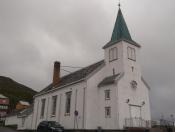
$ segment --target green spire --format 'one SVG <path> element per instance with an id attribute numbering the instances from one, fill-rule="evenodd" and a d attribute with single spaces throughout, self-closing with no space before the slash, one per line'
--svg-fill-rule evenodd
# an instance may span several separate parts
<path id="1" fill-rule="evenodd" d="M 117 41 L 123 39 L 129 40 L 132 41 L 132 39 L 128 29 L 122 13 L 119 5 L 118 15 L 115 23 L 115 24 L 112 35 L 111 40 L 111 42 Z"/>
<path id="2" fill-rule="evenodd" d="M 117 17 L 113 31 L 111 39 L 109 43 L 107 43 L 104 47 L 103 45 L 103 49 L 107 48 L 115 44 L 120 41 L 125 41 L 140 48 L 141 46 L 134 41 L 132 39 L 127 26 L 122 13 L 120 8 L 120 4 L 119 3 L 119 8 Z"/>

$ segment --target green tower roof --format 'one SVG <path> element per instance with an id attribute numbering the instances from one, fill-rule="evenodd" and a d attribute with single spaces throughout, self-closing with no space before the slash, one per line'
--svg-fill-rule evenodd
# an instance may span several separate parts
<path id="1" fill-rule="evenodd" d="M 111 39 L 111 41 L 102 48 L 106 48 L 116 43 L 117 42 L 121 41 L 122 40 L 126 41 L 130 43 L 139 47 L 141 46 L 139 45 L 135 42 L 133 41 L 130 34 L 126 23 L 123 16 L 121 9 L 119 8 L 117 17 L 113 31 Z"/>
<path id="2" fill-rule="evenodd" d="M 123 38 L 128 39 L 126 40 L 131 40 L 132 42 L 132 39 L 127 26 L 122 13 L 120 7 L 118 13 L 118 14 L 115 24 L 112 35 L 111 39 L 112 43 L 114 41 L 116 41 Z"/>

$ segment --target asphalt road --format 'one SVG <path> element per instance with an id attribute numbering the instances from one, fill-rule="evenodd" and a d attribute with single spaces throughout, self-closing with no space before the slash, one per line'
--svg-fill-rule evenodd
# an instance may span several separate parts
<path id="1" fill-rule="evenodd" d="M 16 131 L 9 128 L 4 127 L 0 127 L 0 132 L 18 132 L 20 131 Z M 20 132 L 22 132 L 21 130 Z M 24 132 L 24 131 L 23 130 L 23 132 Z"/>

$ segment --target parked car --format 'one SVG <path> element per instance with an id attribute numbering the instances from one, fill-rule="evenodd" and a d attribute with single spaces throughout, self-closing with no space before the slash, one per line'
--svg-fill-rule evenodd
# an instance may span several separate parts
<path id="1" fill-rule="evenodd" d="M 63 132 L 64 131 L 64 127 L 59 124 L 58 122 L 52 121 L 44 121 L 40 122 L 40 123 L 37 128 L 37 132 Z"/>

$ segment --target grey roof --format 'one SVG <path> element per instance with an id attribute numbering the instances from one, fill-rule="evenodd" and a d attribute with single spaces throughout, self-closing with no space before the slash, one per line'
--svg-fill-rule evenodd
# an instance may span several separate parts
<path id="1" fill-rule="evenodd" d="M 33 105 L 31 105 L 31 106 L 27 108 L 22 111 L 21 110 L 18 114 L 18 117 L 22 117 L 30 115 L 33 111 Z"/>
<path id="2" fill-rule="evenodd" d="M 1 94 L 0 93 L 0 98 L 3 99 L 7 99 L 7 97 Z"/>
<path id="3" fill-rule="evenodd" d="M 104 64 L 104 60 L 102 60 L 100 61 L 95 63 L 91 65 L 81 69 L 72 73 L 62 77 L 59 84 L 55 86 L 54 87 L 55 88 L 63 86 L 67 84 L 69 84 L 80 80 L 86 77 L 94 71 L 99 67 Z M 53 89 L 53 85 L 54 84 L 51 84 L 49 85 L 45 88 L 38 93 L 40 94 L 46 92 L 52 89 Z"/>
<path id="4" fill-rule="evenodd" d="M 25 109 L 18 110 L 16 109 L 14 110 L 5 116 L 8 117 L 13 116 L 17 116 L 20 112 L 24 110 Z"/>
<path id="5" fill-rule="evenodd" d="M 102 86 L 113 84 L 115 81 L 116 77 L 117 77 L 121 74 L 118 74 L 110 76 L 104 78 L 98 85 L 98 87 L 104 87 Z"/>
<path id="6" fill-rule="evenodd" d="M 115 44 L 116 43 L 121 42 L 119 41 L 124 41 L 129 43 L 140 48 L 141 46 L 139 44 L 132 40 L 131 42 L 131 40 L 127 40 L 127 39 L 122 38 L 116 41 L 111 42 L 111 41 L 104 46 L 103 49 L 107 48 Z"/>

